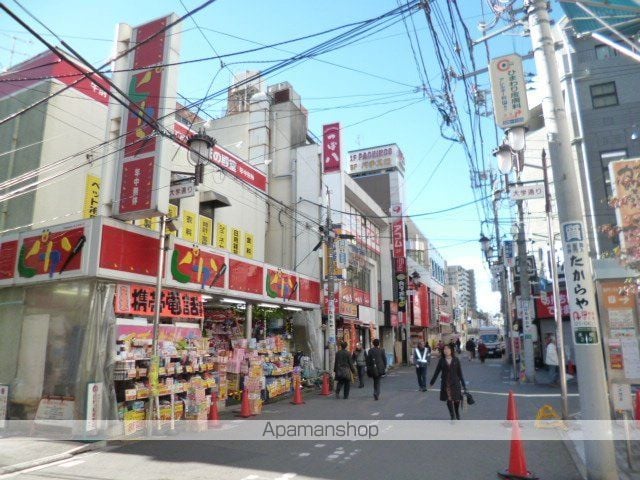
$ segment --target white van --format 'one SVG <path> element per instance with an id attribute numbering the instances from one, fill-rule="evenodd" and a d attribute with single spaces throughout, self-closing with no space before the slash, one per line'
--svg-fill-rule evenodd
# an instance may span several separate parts
<path id="1" fill-rule="evenodd" d="M 504 354 L 506 350 L 504 338 L 499 327 L 489 326 L 479 327 L 478 334 L 479 338 L 486 346 L 488 350 L 487 355 L 494 357 L 500 357 Z"/>

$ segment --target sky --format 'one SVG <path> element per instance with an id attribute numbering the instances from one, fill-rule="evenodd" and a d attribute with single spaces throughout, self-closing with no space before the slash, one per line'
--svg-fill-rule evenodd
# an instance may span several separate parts
<path id="1" fill-rule="evenodd" d="M 301 96 L 303 105 L 309 110 L 309 129 L 320 138 L 323 123 L 341 122 L 344 159 L 348 150 L 395 143 L 402 149 L 406 161 L 407 185 L 407 212 L 427 236 L 450 265 L 459 265 L 476 270 L 477 294 L 480 308 L 491 313 L 499 311 L 499 296 L 490 289 L 488 269 L 480 251 L 478 240 L 481 230 L 490 237 L 491 229 L 480 224 L 487 217 L 477 203 L 442 213 L 424 215 L 475 201 L 468 165 L 461 145 L 440 137 L 440 118 L 421 87 L 425 82 L 422 71 L 426 71 L 429 81 L 436 88 L 442 85 L 433 42 L 423 11 L 353 44 L 285 69 L 267 79 L 267 85 L 287 80 Z M 399 6 L 396 0 L 327 0 L 320 2 L 293 0 L 218 0 L 183 23 L 181 59 L 194 59 L 235 52 L 304 36 L 346 24 L 375 17 Z M 185 0 L 88 2 L 80 1 L 21 0 L 20 4 L 95 65 L 102 65 L 110 56 L 116 23 L 127 23 L 134 26 L 173 12 L 180 16 L 200 5 L 202 1 Z M 209 92 L 221 91 L 231 83 L 231 72 L 262 69 L 274 63 L 263 63 L 287 58 L 337 34 L 330 34 L 257 52 L 226 58 L 222 67 L 219 60 L 196 63 L 180 69 L 178 93 L 194 101 Z M 47 49 L 2 11 L 0 17 L 0 71 Z M 492 20 L 486 0 L 458 0 L 471 38 L 482 37 L 477 22 Z M 516 32 L 500 35 L 489 43 L 491 57 L 514 52 L 525 54 L 530 50 L 530 41 Z M 480 119 L 485 148 L 476 147 L 479 161 L 485 171 L 496 168 L 491 152 L 497 142 L 492 117 Z M 9 0 L 6 5 L 54 45 L 60 43 L 13 1 Z M 207 114 L 220 117 L 226 107 L 226 95 L 222 94 L 204 106 Z M 461 85 L 453 83 L 463 125 L 467 125 Z M 475 51 L 476 68 L 487 65 L 485 49 L 481 44 Z M 478 76 L 478 89 L 490 89 L 487 74 Z M 448 17 L 435 18 L 436 32 L 446 23 Z M 436 0 L 442 12 L 447 12 L 445 0 Z M 502 230 L 509 231 L 510 219 L 506 218 Z M 533 69 L 525 63 L 525 72 Z"/>

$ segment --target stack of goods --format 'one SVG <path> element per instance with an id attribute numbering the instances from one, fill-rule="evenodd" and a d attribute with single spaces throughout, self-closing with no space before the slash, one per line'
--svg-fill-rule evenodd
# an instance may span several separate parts
<path id="1" fill-rule="evenodd" d="M 124 421 L 124 435 L 132 435 L 140 431 L 144 431 L 145 427 L 146 411 L 144 401 L 134 401 L 129 407 L 129 409 L 122 405 L 118 409 L 119 418 Z"/>
<path id="2" fill-rule="evenodd" d="M 244 380 L 244 388 L 248 391 L 251 413 L 255 415 L 261 413 L 262 409 L 262 393 L 264 383 L 262 360 L 258 355 L 252 355 L 249 360 L 249 368 L 248 373 Z"/>
<path id="3" fill-rule="evenodd" d="M 203 379 L 198 376 L 193 376 L 190 380 L 187 389 L 187 395 L 185 400 L 186 412 L 185 418 L 189 420 L 197 420 L 194 426 L 197 430 L 206 429 L 207 425 L 206 423 L 208 412 L 209 404 Z"/>

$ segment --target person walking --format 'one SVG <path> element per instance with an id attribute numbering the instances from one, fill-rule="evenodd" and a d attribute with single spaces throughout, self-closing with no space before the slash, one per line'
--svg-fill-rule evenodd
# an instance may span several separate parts
<path id="1" fill-rule="evenodd" d="M 420 340 L 417 347 L 414 351 L 413 355 L 416 368 L 416 372 L 420 391 L 424 392 L 427 391 L 427 368 L 430 361 L 431 353 L 431 348 L 425 345 L 424 341 Z"/>
<path id="2" fill-rule="evenodd" d="M 481 363 L 485 363 L 485 360 L 488 352 L 488 348 L 480 338 L 478 345 L 477 350 L 478 348 L 478 353 Z"/>
<path id="3" fill-rule="evenodd" d="M 469 338 L 465 344 L 465 348 L 468 353 L 468 360 L 471 361 L 474 357 L 475 359 L 475 349 L 476 347 L 475 342 L 473 338 Z"/>
<path id="4" fill-rule="evenodd" d="M 362 347 L 362 345 L 359 341 L 356 345 L 355 350 L 352 355 L 352 360 L 356 367 L 358 376 L 359 384 L 358 388 L 364 388 L 364 376 L 366 368 L 366 353 Z"/>
<path id="5" fill-rule="evenodd" d="M 553 337 L 549 336 L 546 340 L 547 344 L 546 349 L 546 353 L 545 362 L 548 367 L 551 374 L 551 380 L 549 384 L 551 386 L 557 386 L 559 381 L 559 364 L 557 350 L 555 342 Z"/>
<path id="6" fill-rule="evenodd" d="M 451 420 L 455 419 L 460 420 L 459 406 L 462 399 L 462 392 L 467 392 L 465 381 L 463 377 L 460 361 L 455 355 L 454 350 L 447 344 L 443 349 L 442 354 L 430 383 L 432 387 L 441 373 L 440 400 L 446 402 L 450 415 Z"/>
<path id="7" fill-rule="evenodd" d="M 460 337 L 457 337 L 455 342 L 456 354 L 458 354 L 458 356 L 461 352 L 461 342 Z"/>
<path id="8" fill-rule="evenodd" d="M 385 373 L 387 365 L 386 356 L 384 349 L 379 348 L 380 343 L 379 339 L 373 339 L 373 348 L 370 348 L 367 357 L 367 373 L 373 380 L 373 392 L 375 400 L 379 400 L 380 392 L 380 383 L 382 375 Z"/>
<path id="9" fill-rule="evenodd" d="M 347 350 L 347 343 L 343 341 L 340 344 L 340 350 L 335 354 L 334 368 L 335 378 L 337 382 L 335 393 L 336 398 L 339 398 L 340 391 L 344 386 L 344 399 L 348 399 L 352 377 L 352 372 L 355 376 L 356 372 L 351 356 Z"/>

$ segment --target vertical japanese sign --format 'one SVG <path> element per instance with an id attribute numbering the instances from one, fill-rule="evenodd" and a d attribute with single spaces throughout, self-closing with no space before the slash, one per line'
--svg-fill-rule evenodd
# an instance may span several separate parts
<path id="1" fill-rule="evenodd" d="M 504 262 L 507 267 L 515 267 L 515 262 L 516 254 L 514 245 L 514 241 L 510 240 L 505 240 L 503 243 Z"/>
<path id="2" fill-rule="evenodd" d="M 245 232 L 244 237 L 244 255 L 246 258 L 253 259 L 254 257 L 254 235 L 249 233 Z"/>
<path id="3" fill-rule="evenodd" d="M 89 433 L 95 433 L 101 428 L 103 395 L 103 383 L 88 383 L 87 386 L 86 411 L 87 412 L 86 417 L 85 431 Z"/>
<path id="4" fill-rule="evenodd" d="M 174 219 L 178 217 L 179 210 L 177 205 L 169 204 L 168 209 L 168 216 L 170 219 Z M 177 236 L 177 232 L 174 230 L 172 230 L 168 232 L 171 235 Z"/>
<path id="5" fill-rule="evenodd" d="M 86 178 L 85 192 L 85 196 L 83 210 L 83 218 L 86 219 L 95 217 L 98 215 L 98 211 L 100 194 L 100 178 L 89 173 Z"/>
<path id="6" fill-rule="evenodd" d="M 205 216 L 201 215 L 199 217 L 199 231 L 198 242 L 202 245 L 212 245 L 213 229 L 213 224 L 211 219 Z"/>
<path id="7" fill-rule="evenodd" d="M 123 115 L 121 135 L 125 143 L 116 168 L 116 197 L 114 201 L 113 216 L 127 220 L 155 216 L 167 213 L 169 200 L 170 158 L 163 154 L 164 145 L 170 141 L 158 135 L 150 125 L 161 119 L 167 114 L 175 109 L 177 67 L 167 67 L 161 66 L 178 59 L 179 34 L 172 28 L 162 31 L 165 27 L 176 19 L 175 15 L 169 15 L 137 27 L 132 32 L 131 43 L 139 46 L 130 54 L 132 71 L 129 77 L 127 92 L 133 112 L 123 108 Z"/>
<path id="8" fill-rule="evenodd" d="M 334 123 L 323 126 L 323 173 L 329 173 L 341 170 L 341 156 L 340 133 L 340 123 Z"/>
<path id="9" fill-rule="evenodd" d="M 183 217 L 182 238 L 188 241 L 192 242 L 196 242 L 196 226 L 197 228 L 196 219 L 196 214 L 192 212 L 184 210 Z"/>
<path id="10" fill-rule="evenodd" d="M 589 259 L 586 248 L 585 228 L 583 222 L 565 222 L 561 226 L 565 263 L 565 278 L 569 300 L 571 324 L 575 344 L 598 344 L 599 342 L 597 310 L 593 280 L 585 275 L 584 268 Z"/>
<path id="11" fill-rule="evenodd" d="M 640 158 L 631 160 L 622 160 L 611 162 L 609 166 L 610 176 L 615 197 L 614 204 L 616 208 L 617 225 L 620 231 L 619 236 L 622 253 L 631 261 L 637 261 L 640 257 L 640 238 L 638 234 L 640 223 L 640 208 L 638 204 L 638 186 L 640 182 Z"/>
<path id="12" fill-rule="evenodd" d="M 7 408 L 9 392 L 9 385 L 0 385 L 0 428 L 5 428 L 6 426 Z"/>
<path id="13" fill-rule="evenodd" d="M 405 312 L 407 303 L 407 291 L 408 287 L 407 280 L 407 274 L 406 257 L 397 257 L 395 260 L 396 288 L 396 293 L 398 309 L 399 312 Z"/>
<path id="14" fill-rule="evenodd" d="M 405 247 L 404 224 L 404 220 L 402 216 L 402 204 L 391 205 L 392 227 L 393 255 L 394 258 L 405 257 Z"/>
<path id="15" fill-rule="evenodd" d="M 238 255 L 240 254 L 241 250 L 241 230 L 235 227 L 231 229 L 231 253 Z"/>
<path id="16" fill-rule="evenodd" d="M 516 54 L 511 54 L 494 59 L 490 62 L 489 69 L 495 121 L 500 128 L 507 129 L 525 125 L 529 117 L 525 83 L 522 62 L 522 58 Z"/>
<path id="17" fill-rule="evenodd" d="M 227 250 L 227 225 L 218 221 L 216 228 L 216 244 L 217 248 Z"/>

